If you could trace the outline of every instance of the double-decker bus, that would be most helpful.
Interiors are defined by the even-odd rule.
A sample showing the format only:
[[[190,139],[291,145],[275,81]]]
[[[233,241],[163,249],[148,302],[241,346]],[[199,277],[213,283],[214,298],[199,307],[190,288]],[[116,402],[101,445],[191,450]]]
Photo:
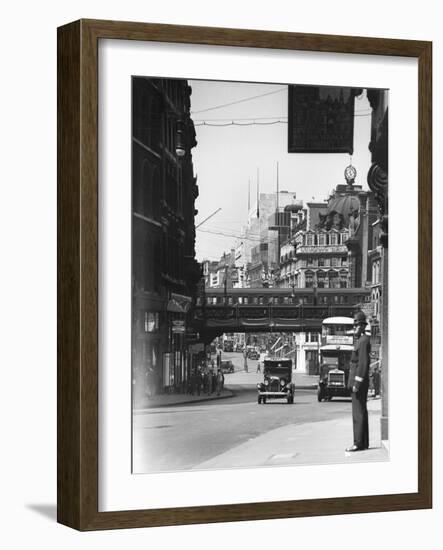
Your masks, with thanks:
[[[351,390],[347,388],[350,366],[350,361],[353,348],[354,337],[353,336],[353,327],[354,323],[353,318],[347,317],[330,317],[323,320],[322,325],[322,329],[320,353],[320,374],[317,393],[319,402],[326,400],[330,401],[334,396],[347,397],[351,396]]]

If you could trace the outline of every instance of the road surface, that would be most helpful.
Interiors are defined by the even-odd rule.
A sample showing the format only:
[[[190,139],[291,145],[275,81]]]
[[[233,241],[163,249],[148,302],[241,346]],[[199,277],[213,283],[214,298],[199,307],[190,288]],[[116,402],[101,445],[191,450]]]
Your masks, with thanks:
[[[134,415],[133,430],[133,443],[134,473],[188,470],[198,468],[214,458],[266,434],[276,432],[281,428],[304,424],[308,426],[321,421],[351,417],[351,400],[335,398],[332,402],[318,403],[315,390],[296,390],[294,404],[287,404],[286,400],[274,400],[258,406],[256,384],[261,375],[255,373],[256,362],[249,361],[251,367],[247,374],[241,370],[234,373],[225,375],[225,386],[234,392],[234,397],[207,402],[164,407],[142,411]],[[238,354],[224,354],[224,358],[233,360],[237,370],[244,359]],[[262,448],[264,463],[274,450]]]

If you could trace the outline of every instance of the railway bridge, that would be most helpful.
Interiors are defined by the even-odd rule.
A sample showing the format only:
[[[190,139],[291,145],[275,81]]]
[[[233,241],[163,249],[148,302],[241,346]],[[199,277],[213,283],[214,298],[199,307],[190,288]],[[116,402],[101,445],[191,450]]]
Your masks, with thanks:
[[[197,297],[193,314],[193,328],[199,332],[203,341],[209,342],[223,333],[240,332],[320,332],[323,319],[334,316],[351,317],[359,310],[367,310],[370,305],[370,290],[365,288],[319,289],[315,288],[295,289],[272,288],[242,289],[205,289],[204,293]]]

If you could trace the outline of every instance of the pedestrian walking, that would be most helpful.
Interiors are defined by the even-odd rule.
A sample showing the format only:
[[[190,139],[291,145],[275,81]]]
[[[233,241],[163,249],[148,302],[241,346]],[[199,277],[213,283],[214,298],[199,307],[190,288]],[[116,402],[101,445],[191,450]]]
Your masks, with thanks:
[[[376,365],[373,371],[373,378],[374,398],[376,398],[379,394],[380,396],[380,388],[381,376],[380,369],[378,365]]]
[[[202,379],[202,373],[200,368],[198,368],[196,374],[195,378],[196,392],[199,397],[201,392],[203,380]]]
[[[217,373],[216,380],[216,390],[217,396],[219,396],[223,388],[224,382],[224,376],[220,369],[219,368]]]
[[[264,368],[264,362],[266,355],[267,354],[263,352],[261,353],[260,353],[257,365],[256,373],[261,373],[261,364],[262,366],[262,363]]]
[[[212,372],[208,371],[207,374],[207,393],[208,395],[212,394],[213,390],[213,379]]]
[[[367,403],[367,398],[369,386],[369,361],[371,348],[369,335],[365,334],[365,328],[367,324],[365,314],[361,311],[356,314],[354,321],[354,331],[356,339],[351,358],[351,364],[348,382],[348,386],[352,391],[352,405],[353,433],[354,441],[352,446],[346,449],[347,453],[369,449],[369,433]]]

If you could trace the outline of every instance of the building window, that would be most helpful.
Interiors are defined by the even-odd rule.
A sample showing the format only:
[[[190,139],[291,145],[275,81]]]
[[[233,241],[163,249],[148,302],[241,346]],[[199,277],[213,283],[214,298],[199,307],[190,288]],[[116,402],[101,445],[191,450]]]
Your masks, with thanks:
[[[310,271],[307,271],[305,274],[305,284],[306,288],[308,288],[313,287],[314,279],[314,273]]]
[[[340,287],[338,273],[334,271],[330,271],[329,274],[329,287],[332,288],[338,288]]]
[[[311,246],[315,244],[315,238],[313,234],[309,233],[306,236],[306,244]]]
[[[157,332],[159,328],[159,313],[157,312],[153,312],[145,311],[144,318],[144,331],[148,333]]]
[[[322,233],[321,232],[318,236],[318,244],[323,246],[326,245],[326,234]]]
[[[326,273],[323,271],[318,271],[317,274],[317,280],[318,288],[325,288],[326,284],[326,278],[327,280]]]
[[[337,233],[333,232],[334,233],[331,233],[329,237],[330,237],[330,244],[333,245],[337,244],[338,240],[338,236]]]

